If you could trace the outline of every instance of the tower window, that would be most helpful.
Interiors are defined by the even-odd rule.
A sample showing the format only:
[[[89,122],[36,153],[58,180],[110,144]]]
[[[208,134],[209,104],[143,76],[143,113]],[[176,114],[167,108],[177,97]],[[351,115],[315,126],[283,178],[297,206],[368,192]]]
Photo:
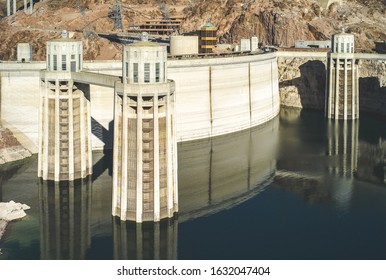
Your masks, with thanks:
[[[145,83],[149,83],[150,81],[150,63],[144,63],[144,81]]]
[[[138,63],[133,63],[133,82],[138,83]]]
[[[57,55],[53,55],[53,70],[57,70]]]
[[[62,55],[62,70],[66,70],[66,55]]]
[[[129,75],[129,64],[127,61],[125,64],[126,77],[130,76]]]
[[[155,66],[155,80],[156,82],[160,82],[160,63],[156,63]]]

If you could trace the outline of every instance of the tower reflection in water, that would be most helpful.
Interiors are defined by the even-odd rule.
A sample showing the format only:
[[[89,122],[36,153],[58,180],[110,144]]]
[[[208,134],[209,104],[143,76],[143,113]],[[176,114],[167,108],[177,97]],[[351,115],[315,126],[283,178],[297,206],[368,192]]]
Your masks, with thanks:
[[[357,171],[359,152],[359,120],[327,120],[317,113],[289,109],[281,111],[281,148],[275,180],[280,186],[298,194],[310,204],[317,203],[332,204],[344,212],[348,210],[352,198],[354,177]]]
[[[337,206],[342,210],[347,211],[353,194],[354,178],[357,169],[358,155],[358,144],[359,122],[358,120],[328,120],[327,129],[328,144],[326,153],[329,159],[328,164],[328,172],[331,176],[332,180],[335,180],[335,186],[331,191]]]
[[[118,218],[114,218],[113,225],[114,253],[114,259],[139,259],[151,260],[164,259],[177,259],[178,222],[176,218],[162,220],[156,223],[151,222],[139,223],[126,221],[122,221]]]
[[[41,259],[86,259],[88,248],[100,242],[97,236],[90,245],[90,235],[108,237],[112,226],[113,255],[111,257],[115,259],[177,259],[178,239],[178,225],[189,220],[216,213],[225,209],[229,209],[253,197],[262,191],[273,179],[276,169],[276,156],[279,127],[279,118],[275,119],[263,125],[239,133],[202,140],[180,143],[178,147],[179,167],[179,191],[180,211],[177,218],[166,219],[156,223],[151,222],[137,223],[125,221],[109,217],[103,214],[112,205],[106,202],[109,197],[110,188],[103,186],[110,181],[110,175],[104,172],[106,166],[101,163],[102,167],[98,173],[98,163],[94,165],[93,186],[93,205],[91,205],[91,181],[85,181],[77,182],[73,184],[69,182],[41,182],[39,187],[41,224]],[[94,180],[106,180],[103,185]],[[93,215],[94,219],[90,220],[91,206]],[[103,209],[96,208],[103,204]],[[90,234],[90,224],[93,230]]]
[[[196,218],[213,214],[225,209],[229,209],[260,193],[272,181],[276,168],[276,156],[279,122],[279,118],[275,119],[263,125],[234,134],[195,141],[186,142],[178,144],[179,188],[179,199],[180,211],[177,219],[163,220],[159,223],[146,223],[138,224],[131,222],[122,222],[114,218],[113,232],[114,246],[114,259],[177,259],[178,237],[178,224]]]
[[[85,259],[89,247],[91,242],[90,235],[91,194],[91,180],[88,178],[83,180],[67,181],[53,182],[55,181],[40,181],[39,186],[40,218],[41,240],[41,259]]]
[[[357,169],[358,153],[358,141],[359,121],[355,120],[351,121],[335,120],[328,120],[327,137],[328,137],[327,154],[331,160],[328,169],[330,174],[334,174],[343,176],[348,177],[352,177],[355,173]]]

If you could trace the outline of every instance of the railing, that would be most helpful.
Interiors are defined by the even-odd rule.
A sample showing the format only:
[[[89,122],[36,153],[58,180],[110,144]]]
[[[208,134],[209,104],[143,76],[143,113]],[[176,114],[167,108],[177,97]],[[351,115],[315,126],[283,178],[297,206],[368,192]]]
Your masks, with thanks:
[[[196,59],[219,58],[222,57],[236,57],[254,55],[264,54],[268,53],[272,53],[277,51],[277,49],[272,47],[266,47],[262,50],[256,51],[243,51],[224,53],[203,53],[195,54],[175,55],[168,55],[168,59],[173,60]]]

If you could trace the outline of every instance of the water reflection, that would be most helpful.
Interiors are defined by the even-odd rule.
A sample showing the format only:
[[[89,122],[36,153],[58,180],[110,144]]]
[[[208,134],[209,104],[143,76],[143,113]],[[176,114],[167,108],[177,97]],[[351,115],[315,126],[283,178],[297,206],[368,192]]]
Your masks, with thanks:
[[[349,208],[353,193],[354,175],[357,169],[358,153],[358,144],[359,122],[358,120],[327,120],[327,142],[326,153],[328,157],[327,165],[328,173],[333,176],[328,177],[333,181],[334,188],[331,188],[332,196],[338,208],[342,211],[347,212]]]
[[[177,259],[178,219],[167,219],[157,223],[145,222],[147,223],[138,223],[121,221],[119,218],[114,218],[113,224],[114,254],[114,259],[139,259],[137,260],[145,259],[149,260],[166,259]]]
[[[180,222],[206,215],[212,214],[222,210],[230,208],[254,196],[261,191],[272,181],[276,168],[276,154],[279,125],[279,118],[275,119],[261,126],[238,133],[197,141],[179,143],[178,148],[179,183],[179,201],[180,209],[179,218]]]
[[[341,120],[326,120],[319,114],[293,109],[281,110],[280,119],[281,123],[280,144],[280,155],[278,159],[275,181],[282,187],[299,195],[309,203],[322,203],[333,204],[343,212],[348,212],[354,189],[354,179],[358,178],[368,182],[371,173],[362,170],[381,170],[381,162],[383,158],[382,147],[384,141],[380,140],[378,145],[371,144],[365,141],[359,141],[360,120],[354,120],[347,121]],[[367,133],[373,135],[383,131],[377,131],[376,125],[373,131]],[[372,182],[382,182],[383,178],[378,181],[373,178]]]
[[[90,226],[91,204],[91,180],[85,179],[86,180],[66,181],[57,182],[51,181],[40,181],[39,186],[40,215],[41,245],[41,259],[85,259],[87,250],[90,246]]]
[[[355,120],[350,121],[344,120],[328,120],[327,129],[327,136],[328,142],[326,152],[329,158],[328,169],[329,173],[331,174],[348,177],[353,177],[357,169],[358,151],[358,143],[359,121]]]
[[[94,152],[94,173],[90,180],[72,185],[68,183],[55,184],[36,181],[36,157],[29,162],[0,172],[0,198],[26,203],[31,206],[26,219],[10,224],[0,245],[4,253],[0,259],[187,259],[212,259],[321,258],[383,258],[385,250],[380,244],[385,242],[386,227],[381,223],[385,218],[386,209],[385,205],[386,191],[384,180],[386,133],[384,122],[362,116],[359,122],[330,122],[319,112],[284,109],[276,119],[256,128],[235,134],[197,141],[178,143],[179,169],[179,193],[180,211],[177,220],[138,224],[116,220],[111,217],[111,153]]]

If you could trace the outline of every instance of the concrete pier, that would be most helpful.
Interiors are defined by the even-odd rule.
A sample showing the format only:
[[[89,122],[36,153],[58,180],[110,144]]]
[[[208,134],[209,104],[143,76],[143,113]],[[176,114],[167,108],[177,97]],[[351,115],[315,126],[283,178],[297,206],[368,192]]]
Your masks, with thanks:
[[[359,60],[354,57],[354,35],[345,33],[343,29],[342,33],[333,35],[332,50],[328,55],[326,97],[326,106],[325,104],[326,117],[332,119],[355,119],[359,118],[359,65],[358,67]]]
[[[54,40],[47,43],[47,71],[42,71],[40,76],[41,82],[39,137],[38,177],[40,177],[44,180],[52,180],[57,181],[84,178],[92,173],[91,127],[89,85],[74,82],[71,76],[71,71],[80,71],[82,66],[82,45],[81,41],[73,40],[67,38],[63,38],[58,40]]]
[[[175,122],[174,118],[175,88],[173,81],[167,80],[166,67],[167,52],[166,47],[150,42],[143,37],[143,41],[125,46],[123,56],[123,82],[116,84],[115,91],[114,125],[113,188],[112,214],[119,217],[123,220],[130,220],[140,223],[146,221],[159,221],[164,218],[171,218],[178,209],[177,178],[177,155]]]

